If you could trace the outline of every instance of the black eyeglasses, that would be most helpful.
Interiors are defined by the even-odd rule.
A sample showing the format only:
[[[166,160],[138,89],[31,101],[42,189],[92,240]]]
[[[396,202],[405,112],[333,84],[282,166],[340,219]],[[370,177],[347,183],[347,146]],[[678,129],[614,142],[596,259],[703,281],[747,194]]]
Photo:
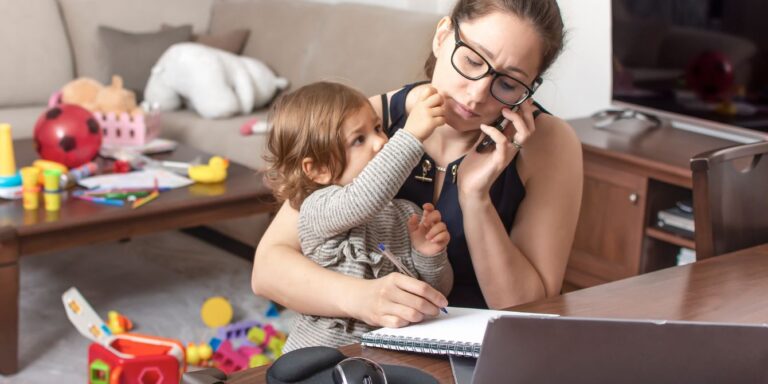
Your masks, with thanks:
[[[461,40],[458,23],[457,19],[452,19],[455,37],[455,47],[451,57],[451,62],[455,70],[465,78],[475,81],[490,75],[493,77],[490,92],[493,97],[507,106],[512,107],[519,105],[531,97],[543,80],[539,76],[535,79],[531,87],[528,86],[522,81],[500,73],[494,69],[486,59],[471,47]]]
[[[339,362],[333,369],[332,376],[335,384],[387,384],[386,376],[382,367],[377,363],[368,359],[360,357],[350,357]]]

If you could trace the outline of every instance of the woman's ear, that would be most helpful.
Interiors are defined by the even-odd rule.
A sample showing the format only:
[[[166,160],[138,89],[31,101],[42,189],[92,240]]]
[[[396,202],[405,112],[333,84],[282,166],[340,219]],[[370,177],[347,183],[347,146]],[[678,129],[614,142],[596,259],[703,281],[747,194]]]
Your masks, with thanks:
[[[449,37],[453,29],[451,18],[447,16],[441,18],[437,25],[435,34],[433,39],[432,46],[433,54],[438,58],[438,53],[443,44]]]
[[[316,167],[313,160],[307,157],[302,160],[302,170],[312,181],[321,185],[327,185],[331,184],[332,176],[330,171],[327,166]]]

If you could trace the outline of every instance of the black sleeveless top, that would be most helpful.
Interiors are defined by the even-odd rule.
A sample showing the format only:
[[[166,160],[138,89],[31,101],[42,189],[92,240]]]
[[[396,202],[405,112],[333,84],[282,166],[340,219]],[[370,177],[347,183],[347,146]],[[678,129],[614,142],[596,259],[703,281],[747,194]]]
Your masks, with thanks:
[[[473,266],[463,226],[463,213],[460,208],[455,173],[464,156],[446,165],[446,172],[437,172],[434,160],[426,153],[401,188],[396,197],[409,200],[421,207],[425,203],[431,203],[434,192],[433,180],[437,177],[445,177],[441,192],[435,205],[440,212],[451,236],[447,249],[448,256],[454,272],[454,285],[448,299],[451,306],[481,308],[489,308],[483,297]],[[491,186],[490,193],[491,200],[499,215],[507,232],[511,230],[518,208],[525,195],[525,189],[516,169],[516,156],[514,159]],[[408,84],[393,95],[390,102],[386,102],[386,95],[382,95],[384,123],[389,137],[404,126],[407,119],[405,103],[408,93],[415,87],[423,83]],[[537,105],[540,110],[534,112],[534,119],[544,109]]]

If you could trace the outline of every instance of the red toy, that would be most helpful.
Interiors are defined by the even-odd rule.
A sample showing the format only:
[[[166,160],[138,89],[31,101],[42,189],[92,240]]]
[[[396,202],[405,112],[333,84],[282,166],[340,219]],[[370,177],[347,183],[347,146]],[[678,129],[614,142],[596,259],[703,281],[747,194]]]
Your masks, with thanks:
[[[41,158],[61,163],[70,168],[74,168],[89,162],[98,154],[102,140],[102,135],[99,123],[89,111],[79,106],[68,104],[61,104],[48,110],[38,118],[34,130],[34,135],[37,151]]]
[[[94,342],[89,346],[88,361],[88,384],[178,384],[186,367],[185,351],[181,343],[175,340],[136,334],[127,334],[113,335],[107,326],[82,296],[74,286],[63,294],[62,298],[68,318],[82,335]]]
[[[687,69],[686,74],[686,81],[690,88],[696,92],[703,101],[722,101],[726,100],[730,93],[734,82],[734,73],[733,66],[729,58],[720,52],[712,51],[708,51],[702,53],[692,60]]]

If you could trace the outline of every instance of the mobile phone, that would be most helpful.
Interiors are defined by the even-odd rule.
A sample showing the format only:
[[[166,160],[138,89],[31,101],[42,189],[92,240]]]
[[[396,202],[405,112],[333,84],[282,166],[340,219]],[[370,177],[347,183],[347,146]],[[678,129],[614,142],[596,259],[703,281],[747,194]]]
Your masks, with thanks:
[[[476,152],[485,152],[489,148],[493,149],[495,145],[494,141],[492,139],[489,135],[486,135],[476,148]],[[506,129],[506,126],[511,123],[501,114],[491,125],[497,129],[502,132]],[[516,106],[511,110],[515,111],[519,108]]]

